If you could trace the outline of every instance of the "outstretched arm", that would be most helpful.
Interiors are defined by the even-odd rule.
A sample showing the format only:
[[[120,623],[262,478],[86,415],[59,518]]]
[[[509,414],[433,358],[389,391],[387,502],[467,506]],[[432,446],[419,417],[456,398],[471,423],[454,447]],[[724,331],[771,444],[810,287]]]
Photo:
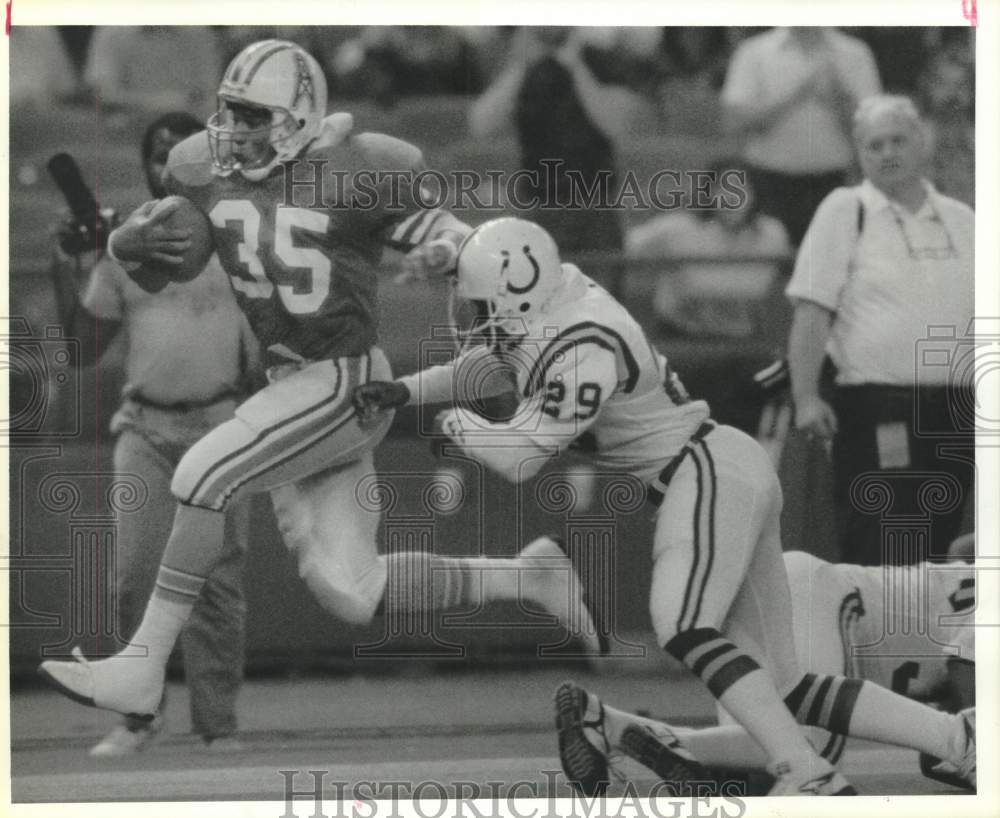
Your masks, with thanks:
[[[623,87],[600,82],[594,75],[583,58],[582,49],[583,45],[578,36],[571,34],[567,42],[556,54],[557,59],[568,70],[579,100],[591,122],[611,141],[619,140],[627,135],[630,117],[630,109],[634,108],[635,100],[632,94]]]
[[[430,367],[392,382],[374,381],[356,387],[353,397],[355,408],[362,420],[371,420],[377,412],[409,405],[419,405],[441,403],[466,403],[479,398],[494,397],[510,390],[511,382],[509,377],[503,377],[502,367],[494,354],[485,345],[473,348],[458,358],[445,364]]]

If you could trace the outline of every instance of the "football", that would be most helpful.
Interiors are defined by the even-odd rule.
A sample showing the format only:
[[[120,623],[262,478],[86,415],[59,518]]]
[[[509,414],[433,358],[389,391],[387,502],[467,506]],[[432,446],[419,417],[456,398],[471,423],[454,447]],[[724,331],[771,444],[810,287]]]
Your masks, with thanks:
[[[191,246],[185,251],[183,261],[179,266],[156,261],[149,261],[129,275],[144,289],[151,292],[158,292],[171,282],[189,282],[201,273],[214,251],[214,241],[211,226],[205,214],[192,201],[180,196],[168,196],[158,202],[149,214],[151,218],[175,202],[178,208],[161,223],[169,229],[186,229],[191,231]]]

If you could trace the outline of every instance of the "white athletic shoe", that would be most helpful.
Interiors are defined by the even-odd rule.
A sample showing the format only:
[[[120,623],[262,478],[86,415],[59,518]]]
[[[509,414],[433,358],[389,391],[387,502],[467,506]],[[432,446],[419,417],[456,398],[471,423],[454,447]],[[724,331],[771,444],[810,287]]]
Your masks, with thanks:
[[[844,796],[857,795],[857,790],[828,762],[818,757],[814,757],[805,763],[794,768],[787,762],[780,762],[768,765],[767,770],[777,780],[769,792],[767,797],[782,796]]]
[[[523,596],[543,606],[546,612],[555,616],[559,624],[565,628],[571,636],[580,639],[588,655],[598,655],[604,652],[604,645],[599,636],[585,597],[583,586],[559,539],[551,536],[543,536],[530,543],[519,554],[516,560],[526,567],[546,570],[525,570],[522,576]]]
[[[157,716],[151,721],[134,726],[123,724],[116,727],[97,744],[90,749],[89,755],[93,757],[120,757],[134,754],[145,749],[156,740],[163,728],[163,720],[161,716]]]
[[[115,711],[133,719],[152,721],[158,709],[163,692],[164,674],[162,668],[156,676],[150,675],[150,661],[144,657],[117,655],[104,660],[91,662],[85,658],[78,647],[72,650],[73,661],[47,660],[40,665],[38,673],[53,687],[74,701],[88,706]]]

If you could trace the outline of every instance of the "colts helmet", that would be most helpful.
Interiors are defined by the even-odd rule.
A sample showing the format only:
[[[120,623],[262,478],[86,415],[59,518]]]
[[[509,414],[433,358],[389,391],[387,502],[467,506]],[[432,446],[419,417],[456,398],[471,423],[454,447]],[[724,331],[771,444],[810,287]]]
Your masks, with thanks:
[[[485,223],[473,231],[463,243],[458,255],[453,300],[469,302],[476,307],[475,331],[480,334],[487,330],[495,334],[524,335],[533,321],[546,312],[552,296],[562,281],[562,267],[556,243],[546,231],[535,223],[517,218],[502,218]]]
[[[231,62],[226,70],[218,91],[219,109],[207,122],[209,144],[215,173],[224,176],[238,170],[250,180],[264,179],[277,164],[295,158],[321,131],[327,103],[327,90],[325,76],[318,62],[296,43],[277,40],[265,40],[248,45]],[[269,143],[274,153],[268,162],[249,168],[244,167],[232,154],[234,125],[227,110],[227,102],[271,110],[271,122],[266,128]]]

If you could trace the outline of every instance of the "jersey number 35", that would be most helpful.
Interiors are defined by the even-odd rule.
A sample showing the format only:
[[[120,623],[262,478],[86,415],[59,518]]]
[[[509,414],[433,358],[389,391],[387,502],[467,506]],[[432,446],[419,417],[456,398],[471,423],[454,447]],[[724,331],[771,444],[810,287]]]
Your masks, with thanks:
[[[329,294],[332,266],[331,259],[321,251],[312,247],[301,247],[293,244],[292,231],[325,235],[329,225],[329,215],[319,211],[293,207],[278,207],[275,212],[273,253],[280,265],[274,265],[270,278],[265,271],[260,251],[261,237],[261,214],[250,200],[221,200],[212,209],[209,215],[212,224],[219,229],[231,229],[238,223],[243,238],[237,245],[238,260],[245,268],[248,277],[230,274],[234,288],[250,298],[270,298],[276,285],[282,302],[289,312],[295,314],[311,314],[319,310]]]

